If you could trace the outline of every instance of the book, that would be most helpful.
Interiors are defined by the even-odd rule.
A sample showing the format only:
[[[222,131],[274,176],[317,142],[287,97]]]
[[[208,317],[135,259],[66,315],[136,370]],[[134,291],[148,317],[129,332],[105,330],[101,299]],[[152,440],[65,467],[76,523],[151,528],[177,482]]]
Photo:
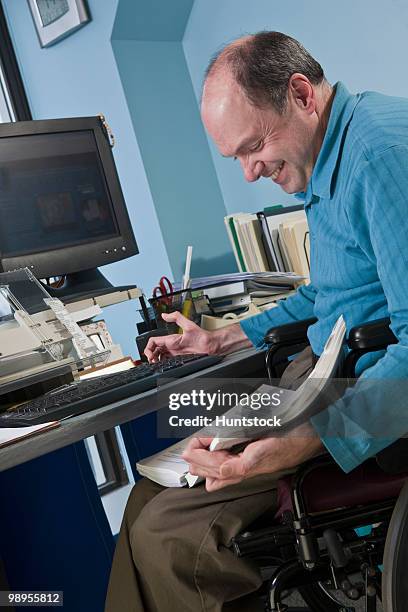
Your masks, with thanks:
[[[234,215],[229,215],[224,218],[224,222],[226,227],[228,236],[230,240],[233,250],[238,268],[240,272],[246,272],[246,268],[241,250],[241,247],[239,242],[234,220]]]
[[[284,434],[310,418],[316,407],[316,401],[324,392],[337,369],[342,356],[342,349],[346,332],[344,317],[340,315],[335,325],[313,370],[296,391],[285,389],[283,398],[276,413],[283,423],[276,434]],[[234,430],[229,430],[229,437],[215,436],[210,445],[210,451],[228,449],[240,444],[262,438],[268,431],[261,427],[257,430],[251,426],[249,435],[241,428]],[[256,390],[257,394],[266,393],[271,396],[281,389],[268,385],[262,385]],[[237,405],[225,414],[229,416],[242,414],[242,408],[248,408]]]
[[[242,427],[242,416],[250,414],[247,400],[244,404],[238,404],[226,412],[222,417],[238,421],[238,425],[234,427],[228,426],[227,436],[214,430],[211,426],[202,429],[180,442],[160,452],[137,463],[136,467],[140,474],[164,486],[171,487],[194,486],[201,479],[188,473],[188,465],[182,458],[182,453],[191,438],[196,437],[212,437],[210,451],[240,447],[257,439],[261,439],[269,434],[271,430],[263,425],[258,427],[252,425],[248,428]],[[316,409],[316,402],[325,390],[336,371],[342,356],[342,351],[346,330],[344,319],[341,315],[336,322],[326,343],[323,351],[311,373],[296,391],[284,389],[267,384],[263,384],[252,393],[251,397],[265,393],[272,398],[278,391],[282,400],[274,413],[282,421],[282,425],[278,430],[274,430],[274,435],[284,435],[289,431],[310,418]]]
[[[261,226],[257,217],[256,214],[247,214],[249,215],[244,215],[238,219],[238,222],[243,239],[244,251],[243,249],[244,259],[248,271],[259,272],[265,272],[269,270],[268,262],[262,240]]]
[[[308,234],[306,215],[302,205],[286,207],[272,207],[256,214],[241,212],[226,216],[224,220],[237,263],[240,271],[256,272],[279,271],[295,271],[304,275],[309,275],[308,257],[305,253],[306,246],[304,238],[306,232]]]
[[[286,222],[301,219],[306,219],[304,209],[302,205],[298,205],[287,207],[272,207],[256,214],[260,223],[264,248],[270,270],[279,271],[289,271],[292,269],[289,260],[287,247],[284,242],[282,234],[279,230],[280,225]]]
[[[289,269],[303,276],[309,276],[310,268],[310,254],[309,231],[305,216],[304,218],[295,218],[289,221],[284,222],[279,225],[278,231],[284,253]]]
[[[269,271],[269,266],[262,240],[262,230],[257,215],[252,213],[241,213],[225,216],[224,221],[233,250],[239,270],[242,271],[254,272]]]
[[[177,443],[162,451],[137,462],[136,467],[139,474],[165,487],[182,487],[187,485],[191,487],[198,482],[198,477],[193,477],[188,471],[188,464],[183,460],[181,456],[191,437],[189,437]]]

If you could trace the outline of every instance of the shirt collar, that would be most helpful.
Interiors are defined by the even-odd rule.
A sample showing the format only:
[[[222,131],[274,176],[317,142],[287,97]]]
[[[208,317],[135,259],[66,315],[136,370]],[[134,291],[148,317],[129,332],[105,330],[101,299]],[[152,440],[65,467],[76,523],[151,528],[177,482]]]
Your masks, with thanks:
[[[350,94],[343,83],[339,82],[335,86],[335,94],[324,139],[310,179],[306,191],[295,194],[296,198],[304,200],[305,206],[311,203],[314,195],[320,198],[330,198],[332,194],[332,181],[334,172],[337,164],[345,130],[350,122],[355,108],[360,99],[360,94],[354,95]]]

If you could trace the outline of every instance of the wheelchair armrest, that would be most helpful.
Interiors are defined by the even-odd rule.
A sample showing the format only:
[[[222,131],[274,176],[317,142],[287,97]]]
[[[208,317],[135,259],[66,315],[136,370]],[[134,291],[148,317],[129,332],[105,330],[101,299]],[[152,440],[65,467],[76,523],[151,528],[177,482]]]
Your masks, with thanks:
[[[268,331],[264,338],[264,343],[271,345],[283,344],[281,345],[296,344],[303,342],[307,342],[307,333],[308,327],[316,322],[317,318],[310,318],[310,319],[298,321],[280,326],[272,328]]]
[[[390,323],[390,318],[384,318],[376,320],[354,327],[350,331],[347,343],[351,350],[366,351],[370,351],[385,348],[390,344],[396,343],[397,339],[389,327]]]
[[[264,337],[264,342],[269,345],[266,357],[266,368],[270,379],[280,378],[283,371],[282,366],[283,360],[305,348],[309,344],[307,336],[307,331],[309,326],[318,320],[312,317],[311,319],[303,320],[271,328]]]

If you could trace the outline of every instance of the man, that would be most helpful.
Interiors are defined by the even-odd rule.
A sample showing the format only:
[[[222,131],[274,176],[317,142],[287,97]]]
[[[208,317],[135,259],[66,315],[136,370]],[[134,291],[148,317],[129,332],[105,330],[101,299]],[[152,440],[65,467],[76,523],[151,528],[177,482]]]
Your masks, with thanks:
[[[318,320],[309,330],[311,348],[300,355],[285,372],[281,385],[295,387],[312,368],[314,355],[319,355],[336,320],[343,313],[348,329],[364,321],[389,316],[398,341],[382,355],[376,354],[359,364],[361,379],[353,390],[286,439],[269,438],[249,444],[237,457],[225,451],[208,452],[209,439],[195,439],[184,452],[192,473],[206,477],[206,486],[188,490],[164,489],[145,480],[135,486],[127,506],[113,566],[106,611],[238,611],[253,610],[251,595],[262,583],[255,567],[233,556],[228,547],[229,539],[275,503],[274,484],[279,471],[290,469],[326,449],[347,472],[407,431],[408,425],[397,400],[388,406],[380,392],[372,402],[361,403],[361,381],[408,377],[408,284],[404,280],[408,263],[408,243],[406,233],[408,174],[408,101],[368,92],[351,96],[343,84],[329,85],[319,65],[297,41],[278,32],[264,32],[237,40],[219,53],[208,68],[203,92],[202,113],[203,123],[222,155],[238,159],[248,182],[266,177],[304,201],[311,236],[311,283],[272,310],[214,333],[205,332],[175,312],[164,318],[183,326],[183,335],[150,339],[145,353],[152,362],[164,354],[189,353],[228,353],[252,344],[262,348],[264,332],[270,327],[313,316]],[[384,404],[389,416],[385,441],[383,425]]]

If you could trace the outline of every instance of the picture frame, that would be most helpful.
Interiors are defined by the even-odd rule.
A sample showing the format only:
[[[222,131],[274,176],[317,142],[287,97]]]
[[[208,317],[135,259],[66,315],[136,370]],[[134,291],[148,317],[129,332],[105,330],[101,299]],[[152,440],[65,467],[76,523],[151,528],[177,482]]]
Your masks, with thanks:
[[[86,0],[28,0],[33,19],[36,29],[41,47],[48,47],[56,43],[72,33],[90,21],[91,19]]]

